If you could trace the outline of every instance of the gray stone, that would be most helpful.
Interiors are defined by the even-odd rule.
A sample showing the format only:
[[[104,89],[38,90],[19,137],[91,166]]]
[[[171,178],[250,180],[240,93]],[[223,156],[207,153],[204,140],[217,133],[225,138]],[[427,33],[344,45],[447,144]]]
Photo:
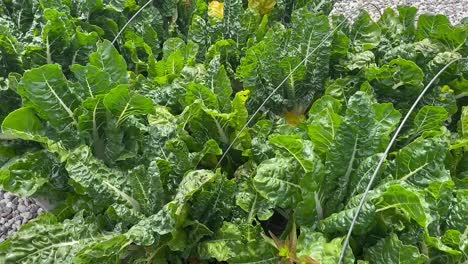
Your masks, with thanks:
[[[7,192],[5,193],[4,193],[3,197],[4,195],[4,199],[9,200],[13,197],[13,195]]]
[[[34,214],[36,214],[38,209],[38,207],[36,205],[32,205],[30,206],[28,211]]]
[[[24,219],[28,219],[28,220],[32,218],[32,213],[30,212],[24,212],[20,214],[22,218],[23,217]]]
[[[14,211],[10,208],[6,207],[0,215],[0,217],[7,218],[11,218],[9,217],[12,213]]]
[[[22,212],[26,212],[28,209],[29,208],[24,205],[22,205],[20,204],[17,208],[18,211],[22,213]]]
[[[15,219],[16,218],[11,218],[7,221],[6,225],[10,226],[14,223]]]

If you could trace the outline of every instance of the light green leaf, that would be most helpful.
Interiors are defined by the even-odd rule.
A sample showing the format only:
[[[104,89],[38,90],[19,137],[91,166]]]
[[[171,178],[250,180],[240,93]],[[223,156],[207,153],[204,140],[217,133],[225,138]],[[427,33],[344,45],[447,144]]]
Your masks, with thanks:
[[[376,212],[381,212],[385,210],[392,209],[396,209],[402,212],[409,218],[417,222],[421,227],[425,228],[432,220],[430,216],[426,210],[427,210],[425,203],[417,194],[412,191],[405,188],[399,185],[394,185],[389,187],[386,191],[376,203],[377,208]]]
[[[413,137],[418,136],[428,131],[439,130],[444,121],[446,121],[449,115],[447,111],[442,107],[425,105],[427,106],[422,107],[416,115],[413,121],[413,125],[411,129],[408,133],[414,135]]]
[[[312,106],[309,112],[308,126],[308,133],[309,137],[314,144],[315,149],[321,153],[326,153],[331,145],[335,137],[339,127],[342,122],[342,118],[339,114],[341,110],[341,103],[336,99],[330,96],[326,95],[316,101]]]
[[[348,230],[351,224],[353,218],[357,210],[357,206],[356,208],[346,209],[339,212],[331,215],[326,218],[320,222],[320,230],[327,234],[333,234],[337,233],[345,235]],[[359,217],[356,223],[354,228],[353,233],[357,235],[363,235],[367,233],[375,224],[375,216],[376,210],[375,206],[371,203],[366,203],[361,210]]]
[[[218,101],[217,97],[212,90],[200,84],[194,83],[190,83],[188,87],[187,88],[185,99],[185,105],[187,106],[193,103],[197,100],[200,100],[207,107],[211,109],[217,110],[218,108]]]
[[[93,157],[91,150],[87,146],[82,146],[71,152],[66,164],[66,169],[70,178],[75,182],[71,185],[76,185],[77,190],[84,190],[85,193],[96,199],[99,199],[101,205],[105,206],[117,202],[123,203],[137,211],[140,211],[141,206],[131,195],[124,176],[120,171],[110,169],[101,162]]]
[[[365,258],[369,263],[382,264],[423,264],[427,262],[427,257],[420,253],[417,247],[410,245],[404,245],[398,238],[396,234],[392,234],[386,238],[379,241],[375,246],[368,248],[365,252]]]
[[[233,264],[250,263],[262,263],[269,264],[278,263],[279,259],[274,252],[274,248],[259,237],[262,231],[259,225],[255,226],[245,223],[236,223],[224,222],[224,224],[214,237],[214,238],[199,245],[199,253],[202,258],[213,258],[219,261],[226,261]]]
[[[426,38],[433,38],[442,35],[446,32],[450,31],[451,24],[449,20],[446,16],[440,15],[435,15],[425,14],[420,16],[418,20],[416,35],[417,40],[422,40]]]
[[[410,105],[419,94],[423,87],[425,74],[424,73],[415,62],[399,58],[398,59],[394,59],[388,64],[378,67],[370,67],[365,70],[365,75],[370,84],[374,86],[376,95],[378,99],[388,101],[394,103],[398,108],[409,109]]]
[[[12,112],[3,120],[2,127],[2,131],[7,135],[13,136],[25,140],[32,140],[42,142],[42,140],[46,140],[44,128],[41,122],[37,116],[32,108],[28,107],[24,107],[16,110]]]
[[[115,48],[109,40],[105,40],[102,42],[97,43],[97,51],[91,54],[89,58],[90,64],[98,68],[110,76],[111,85],[114,86],[120,84],[124,84],[128,82],[128,78],[127,67],[126,63],[124,59]]]
[[[49,151],[58,153],[62,159],[68,155],[60,142],[56,142],[48,138],[45,134],[45,130],[41,122],[31,107],[24,107],[11,112],[3,121],[2,126],[2,130],[4,134],[20,139],[34,141],[45,144],[49,150]]]
[[[269,219],[273,215],[273,211],[274,205],[270,203],[257,192],[254,187],[251,181],[247,180],[239,185],[239,189],[236,195],[236,205],[238,206],[248,214],[248,222],[251,222],[256,216],[260,220],[265,221]]]
[[[435,181],[445,181],[450,180],[449,171],[445,168],[444,161],[446,157],[446,152],[448,147],[448,143],[444,138],[438,137],[425,139],[420,138],[405,147],[398,152],[395,159],[395,164],[396,170],[395,175],[397,179],[404,180],[420,186],[424,187]]]
[[[390,8],[386,8],[381,18],[379,19],[378,23],[385,37],[391,41],[393,45],[397,45],[402,42],[406,42],[413,41],[415,32],[415,20],[417,9],[414,7],[398,6],[398,14],[395,9]]]
[[[63,263],[84,263],[78,261],[86,259],[91,260],[100,260],[106,262],[112,259],[118,259],[126,248],[131,242],[126,238],[117,234],[107,233],[109,234],[100,233],[95,219],[85,219],[82,213],[78,213],[73,219],[62,222],[58,222],[55,216],[48,214],[42,216],[35,221],[27,224],[20,231],[16,233],[6,242],[0,246],[0,259],[8,263],[41,263],[45,262],[54,263],[58,262]]]
[[[176,222],[183,224],[185,220],[184,207],[185,203],[206,184],[213,180],[217,174],[207,170],[198,170],[190,172],[183,178],[175,195],[173,200],[165,205],[159,212],[141,221],[129,230],[128,235],[134,239],[138,245],[152,245],[158,238],[153,234],[162,235],[175,231],[176,226]]]
[[[95,97],[96,95],[108,93],[112,87],[110,77],[108,73],[95,66],[91,65],[84,66],[75,64],[70,67],[70,70],[74,73],[75,77],[78,81],[82,87],[82,92],[83,90],[85,97],[83,98],[90,97]]]
[[[269,141],[274,144],[288,151],[289,154],[297,160],[302,167],[305,172],[310,172],[314,170],[315,156],[314,158],[313,146],[310,141],[302,140],[299,136],[280,135],[269,138]]]
[[[336,210],[341,208],[342,204],[346,203],[357,186],[353,185],[359,183],[362,176],[355,173],[359,165],[363,160],[384,150],[389,140],[389,135],[395,128],[399,120],[400,116],[399,112],[394,109],[391,104],[374,104],[371,96],[363,92],[358,92],[349,99],[345,117],[326,156],[325,168],[326,166],[325,181],[322,188],[322,191],[326,198],[324,207],[328,215]]]
[[[141,165],[130,170],[127,176],[129,179],[129,183],[132,188],[133,197],[138,201],[142,208],[142,210],[145,214],[150,215],[154,214],[160,209],[161,209],[164,203],[164,192],[160,176],[159,168],[157,167],[156,162],[152,161],[148,169]]]
[[[111,219],[116,222],[120,223],[125,226],[128,225],[133,225],[137,223],[141,220],[145,218],[145,215],[134,210],[122,204],[120,204],[116,203],[108,207],[106,211],[106,215]]]
[[[77,121],[73,113],[74,109],[78,106],[79,102],[75,96],[71,91],[59,65],[53,64],[42,66],[26,72],[19,83],[18,92],[23,98],[27,100],[27,105],[32,107],[41,118],[51,123],[59,131],[67,129],[68,126],[77,126]]]
[[[50,154],[45,151],[38,151],[36,152],[30,152],[12,159],[1,167],[0,168],[0,184],[1,188],[10,192],[15,193],[21,196],[31,196],[37,192],[42,187],[50,181],[55,166],[57,166],[57,160]]]
[[[381,39],[381,30],[379,26],[372,20],[370,16],[367,12],[364,11],[359,14],[352,26],[350,39],[352,40],[353,44],[355,50],[359,52],[370,50],[374,48],[380,43]]]
[[[138,115],[150,114],[154,112],[153,102],[149,99],[135,92],[130,90],[128,85],[122,84],[111,90],[104,98],[104,104],[108,110],[112,112],[117,118],[117,126],[121,125],[128,117]]]
[[[314,231],[310,228],[301,227],[301,231],[300,235],[298,239],[297,251],[297,255],[299,259],[305,259],[306,257],[310,257],[319,263],[324,264],[337,264],[341,251],[342,247],[342,238],[335,238],[331,241],[327,241],[327,238],[322,234]],[[355,259],[353,255],[352,250],[348,247],[343,263],[346,264],[350,264],[354,263]]]
[[[282,208],[293,208],[301,199],[301,187],[299,183],[301,173],[297,170],[299,166],[295,164],[291,158],[274,158],[263,162],[258,166],[256,174],[253,180],[255,189],[265,198],[270,202]]]
[[[364,52],[354,53],[349,53],[347,58],[343,63],[344,66],[347,70],[352,71],[358,70],[367,69],[375,65],[375,54],[371,51],[362,51]]]
[[[219,105],[221,111],[226,112],[230,112],[231,108],[231,104],[230,99],[232,92],[231,81],[227,75],[224,65],[221,65],[219,56],[218,56],[212,60],[208,69],[207,85],[214,94],[216,94]]]

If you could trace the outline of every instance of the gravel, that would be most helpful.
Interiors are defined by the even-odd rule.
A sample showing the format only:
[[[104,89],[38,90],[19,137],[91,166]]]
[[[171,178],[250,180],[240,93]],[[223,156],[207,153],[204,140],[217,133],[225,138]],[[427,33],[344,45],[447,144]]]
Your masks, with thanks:
[[[332,14],[342,14],[351,19],[355,18],[358,14],[357,10],[362,7],[370,13],[373,19],[378,19],[383,11],[387,7],[395,7],[399,5],[410,5],[418,7],[419,13],[443,14],[448,16],[451,22],[455,24],[459,23],[463,18],[468,17],[468,0],[344,0],[335,4]],[[44,208],[48,209],[48,205],[29,198],[20,198],[4,191],[0,191],[0,244],[9,236],[18,230],[18,228],[46,210]]]
[[[29,198],[21,198],[13,195],[13,194],[2,191],[0,191],[0,243],[4,241],[8,237],[19,229],[19,227],[23,225],[45,210],[40,206],[33,200]]]
[[[458,24],[463,18],[468,17],[468,0],[343,0],[337,2],[334,7],[332,14],[342,14],[351,19],[354,19],[358,14],[359,7],[366,9],[374,20],[377,20],[386,8],[389,7],[395,8],[399,5],[417,6],[419,14],[427,13],[434,14],[443,14],[447,16],[453,24]]]

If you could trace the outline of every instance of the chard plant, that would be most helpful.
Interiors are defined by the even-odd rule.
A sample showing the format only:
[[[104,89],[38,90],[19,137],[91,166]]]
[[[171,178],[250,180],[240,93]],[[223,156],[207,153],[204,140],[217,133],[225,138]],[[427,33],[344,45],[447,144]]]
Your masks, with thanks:
[[[452,60],[468,56],[467,25],[451,25],[443,15],[421,15],[416,23],[416,8],[387,9],[376,23],[363,11],[352,24],[343,17],[328,17],[331,1],[228,0],[222,1],[183,0],[145,1],[0,1],[0,122],[0,188],[21,196],[47,198],[57,207],[25,225],[0,246],[0,263],[310,263],[337,264],[345,243],[344,263],[463,263],[468,261],[468,149],[467,64],[462,59],[450,65],[436,80],[406,121],[376,177],[352,229],[349,247],[344,241],[368,184],[396,128],[426,85]]]

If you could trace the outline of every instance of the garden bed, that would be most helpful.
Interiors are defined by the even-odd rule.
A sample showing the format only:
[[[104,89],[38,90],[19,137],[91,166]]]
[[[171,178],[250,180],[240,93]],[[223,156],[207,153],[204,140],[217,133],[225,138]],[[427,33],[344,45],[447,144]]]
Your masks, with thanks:
[[[404,1],[423,10],[407,6],[384,10],[385,5],[396,6],[396,1],[366,1],[338,3],[332,12],[332,1],[227,0],[223,1],[73,1],[6,1],[0,2],[0,123],[0,190],[0,252],[0,263],[324,263],[391,263],[403,259],[421,263],[463,263],[468,261],[468,182],[468,64],[464,59],[468,54],[468,26],[463,24],[468,4],[462,1],[433,1]],[[404,117],[408,117],[401,131],[396,132]],[[425,12],[442,12],[446,15],[421,14]],[[422,100],[414,103],[426,87]]]

